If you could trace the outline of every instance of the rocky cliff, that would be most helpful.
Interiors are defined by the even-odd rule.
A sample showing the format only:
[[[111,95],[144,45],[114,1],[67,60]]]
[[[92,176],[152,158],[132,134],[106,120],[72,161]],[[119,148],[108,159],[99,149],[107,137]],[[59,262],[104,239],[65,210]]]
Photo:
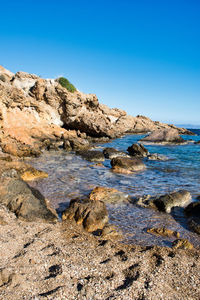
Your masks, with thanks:
[[[63,146],[67,149],[74,149],[88,147],[88,139],[104,137],[114,138],[128,132],[135,133],[152,131],[156,129],[174,127],[173,125],[169,125],[158,122],[154,122],[148,118],[143,116],[131,117],[126,112],[116,108],[112,109],[100,103],[95,94],[87,94],[77,91],[73,93],[64,88],[55,79],[43,79],[35,75],[23,72],[13,73],[0,66],[0,144],[3,152],[19,156],[39,155],[42,148],[47,148],[53,145],[56,147]],[[181,134],[187,133],[185,129],[178,129]]]

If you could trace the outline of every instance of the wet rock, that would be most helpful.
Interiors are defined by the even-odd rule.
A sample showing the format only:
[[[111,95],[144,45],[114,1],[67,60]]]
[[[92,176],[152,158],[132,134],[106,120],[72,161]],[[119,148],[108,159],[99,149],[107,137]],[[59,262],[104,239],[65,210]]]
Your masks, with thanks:
[[[140,159],[134,158],[120,157],[116,157],[111,160],[111,165],[114,172],[125,174],[130,174],[133,172],[144,170],[146,168],[144,164]]]
[[[152,227],[154,228],[147,228],[147,232],[153,234],[155,234],[163,236],[170,237],[174,236],[174,237],[178,238],[180,237],[180,233],[176,231],[171,230],[164,227],[156,228]]]
[[[79,150],[88,149],[90,145],[88,141],[88,140],[81,138],[72,138],[70,139],[69,139],[65,141],[63,146],[65,150],[71,151],[72,150]]]
[[[188,217],[188,222],[190,229],[199,234],[200,234],[200,202],[192,202],[184,209],[185,213]]]
[[[31,168],[24,170],[26,171],[21,171],[20,177],[24,180],[26,181],[30,181],[41,178],[47,178],[48,176],[49,175],[45,172],[40,170],[38,170],[32,167],[29,167]]]
[[[117,150],[114,148],[108,147],[103,150],[103,155],[104,153],[105,158],[110,159],[120,156],[127,156],[127,154]]]
[[[128,150],[128,152],[131,156],[142,157],[147,157],[149,155],[149,151],[141,144],[132,144],[132,146],[128,147],[127,152]]]
[[[57,219],[56,213],[51,209],[49,208],[45,199],[40,193],[40,192],[32,188],[26,183],[20,179],[10,178],[6,177],[1,180],[0,193],[0,203],[6,206],[10,210],[16,214],[16,216],[24,220],[29,221],[43,220],[46,221],[56,221]]]
[[[180,191],[170,193],[159,197],[160,198],[153,199],[153,203],[154,203],[158,210],[170,213],[172,208],[175,207],[184,207],[191,199],[191,195],[188,191],[184,190],[180,190]]]
[[[63,213],[62,216],[62,220],[70,220],[75,219],[76,223],[82,225],[84,229],[88,231],[89,232],[93,232],[99,229],[103,229],[105,225],[108,221],[108,212],[104,203],[105,202],[99,201],[92,201],[88,199],[72,199],[69,206]]]
[[[105,160],[103,153],[101,151],[93,150],[95,151],[91,150],[85,150],[81,151],[77,151],[76,153],[79,155],[83,158],[89,161],[94,162],[101,162]]]
[[[166,157],[166,156],[155,153],[154,154],[150,154],[147,156],[148,160],[158,160],[165,161],[169,159]]]
[[[156,197],[152,197],[151,195],[144,195],[143,197],[137,198],[132,198],[131,202],[140,206],[148,208],[153,208],[157,210],[165,212],[170,213],[172,208],[175,207],[184,207],[191,199],[191,194],[187,191],[183,190],[179,190],[181,191],[174,192]]]
[[[177,239],[172,243],[172,247],[175,249],[185,249],[185,250],[189,249],[189,250],[193,249],[193,244],[191,243],[186,239]]]
[[[172,128],[170,129],[162,129],[156,130],[151,133],[147,136],[142,139],[141,141],[157,143],[170,144],[178,144],[185,143],[185,141],[181,136],[180,138],[179,133],[177,129],[172,129]]]
[[[129,198],[129,196],[128,195],[117,190],[113,188],[103,187],[95,187],[89,196],[90,200],[98,201],[100,200],[105,202],[106,203],[113,203],[111,204],[123,202],[128,202]]]

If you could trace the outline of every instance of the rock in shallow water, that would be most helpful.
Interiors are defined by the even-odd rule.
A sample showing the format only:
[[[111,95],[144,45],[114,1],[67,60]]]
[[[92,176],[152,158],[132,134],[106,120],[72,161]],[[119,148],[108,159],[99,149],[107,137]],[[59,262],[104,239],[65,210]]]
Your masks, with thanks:
[[[190,229],[199,234],[200,234],[200,201],[198,202],[193,202],[188,205],[185,209],[185,214],[189,217],[188,222]]]
[[[103,162],[105,159],[103,153],[101,151],[93,150],[95,151],[89,150],[84,150],[80,151],[75,152],[83,158],[89,161],[94,162]]]
[[[181,191],[174,192],[156,197],[151,197],[150,195],[146,195],[142,197],[135,199],[131,200],[139,206],[152,208],[165,212],[170,213],[172,208],[175,207],[184,207],[191,199],[191,194],[187,191],[183,190],[179,190]]]
[[[181,138],[177,129],[173,129],[171,128],[169,129],[159,129],[154,131],[147,136],[142,139],[142,141],[148,142],[159,143],[178,144],[185,143],[185,141],[182,137]]]
[[[121,173],[130,174],[133,172],[144,170],[146,168],[144,164],[141,160],[136,158],[120,157],[116,157],[111,160],[111,165],[114,172]]]
[[[132,146],[128,147],[127,152],[128,150],[128,152],[131,156],[142,157],[147,157],[149,155],[149,151],[141,144],[132,144]]]
[[[70,220],[74,219],[75,220],[77,224],[82,224],[83,228],[89,232],[93,232],[99,229],[103,229],[106,224],[108,221],[108,212],[104,203],[105,202],[99,201],[94,201],[87,199],[72,199],[69,206],[63,213],[62,216],[62,220]]]
[[[96,187],[90,194],[89,198],[91,199],[89,200],[96,200],[94,201],[100,200],[104,201],[107,203],[113,203],[111,204],[117,203],[128,202],[129,197],[128,195],[113,188],[103,187]]]
[[[107,147],[107,149],[106,147],[103,151],[103,155],[104,153],[105,158],[110,159],[120,156],[128,156],[127,154],[117,150],[114,148]]]

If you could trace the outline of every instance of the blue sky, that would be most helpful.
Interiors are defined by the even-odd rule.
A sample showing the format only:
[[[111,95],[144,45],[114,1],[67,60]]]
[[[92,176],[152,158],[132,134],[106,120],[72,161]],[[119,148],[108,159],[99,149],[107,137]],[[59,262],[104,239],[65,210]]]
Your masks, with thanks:
[[[106,0],[76,0],[70,1],[59,0],[55,1],[47,0],[11,1],[1,1],[0,52],[0,64],[14,72],[21,70],[37,74],[43,77],[50,78],[65,76],[80,90],[87,93],[96,93],[101,102],[110,106],[122,108],[132,115],[143,114],[156,120],[179,124],[183,123],[200,124],[200,0],[194,0]]]

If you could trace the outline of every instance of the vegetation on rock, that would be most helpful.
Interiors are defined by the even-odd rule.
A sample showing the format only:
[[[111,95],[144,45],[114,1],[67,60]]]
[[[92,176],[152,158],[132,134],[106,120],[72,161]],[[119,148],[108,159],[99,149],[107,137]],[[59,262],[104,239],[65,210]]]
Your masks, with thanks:
[[[66,88],[69,92],[73,92],[72,93],[76,91],[76,89],[73,84],[69,82],[69,80],[63,77],[60,77],[59,79],[58,77],[58,81],[62,87]]]

